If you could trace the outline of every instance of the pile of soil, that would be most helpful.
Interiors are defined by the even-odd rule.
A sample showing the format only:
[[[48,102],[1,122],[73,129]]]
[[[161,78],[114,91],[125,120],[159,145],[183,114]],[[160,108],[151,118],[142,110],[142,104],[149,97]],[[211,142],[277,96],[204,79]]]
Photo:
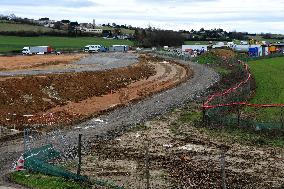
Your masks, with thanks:
[[[44,112],[54,107],[64,105],[70,102],[78,102],[94,96],[102,96],[124,87],[135,81],[137,81],[155,74],[155,72],[150,66],[143,63],[131,67],[115,69],[108,71],[59,74],[55,74],[40,76],[31,76],[20,78],[10,78],[0,82],[0,123],[3,125],[11,125],[16,124],[19,128],[21,124],[28,123],[30,116],[39,112]]]
[[[223,58],[228,58],[226,59],[231,58],[232,58],[236,56],[236,53],[233,51],[229,49],[216,49],[212,50],[209,52],[217,56]]]

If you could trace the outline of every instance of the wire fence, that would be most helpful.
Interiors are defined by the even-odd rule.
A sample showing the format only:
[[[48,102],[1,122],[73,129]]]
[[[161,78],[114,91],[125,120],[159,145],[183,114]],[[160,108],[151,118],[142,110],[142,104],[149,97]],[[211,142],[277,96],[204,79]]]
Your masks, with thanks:
[[[203,117],[204,121],[208,124],[217,124],[222,125],[235,126],[257,130],[284,131],[284,104],[252,104],[248,102],[251,96],[252,90],[252,86],[253,78],[251,73],[250,73],[248,65],[241,61],[238,61],[242,70],[243,76],[243,80],[238,83],[234,86],[220,93],[213,94],[207,98],[202,107],[204,115]]]
[[[80,159],[82,154],[86,154],[89,150],[91,148],[91,144],[88,140],[88,138],[79,139],[79,130],[69,130],[68,132],[64,132],[58,129],[51,131],[53,132],[43,133],[29,129],[24,129],[24,151],[22,155],[24,160],[24,164],[23,168],[30,171],[42,173],[42,174],[55,176],[82,182],[86,183],[90,183],[94,184],[99,187],[105,187],[117,189],[123,189],[123,187],[117,185],[113,182],[109,180],[95,179],[91,180],[87,176],[81,175],[81,162],[78,161],[78,167],[80,167],[80,172],[75,173],[65,168],[64,165],[70,163],[74,164],[74,160]],[[17,166],[17,162],[14,166],[16,168]]]

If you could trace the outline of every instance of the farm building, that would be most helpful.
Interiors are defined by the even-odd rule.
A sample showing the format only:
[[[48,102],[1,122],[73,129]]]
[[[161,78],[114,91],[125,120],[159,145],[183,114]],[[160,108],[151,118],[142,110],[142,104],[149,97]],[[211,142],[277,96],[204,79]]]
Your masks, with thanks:
[[[103,30],[101,29],[94,29],[84,28],[83,32],[84,31],[90,33],[102,34],[103,32]]]

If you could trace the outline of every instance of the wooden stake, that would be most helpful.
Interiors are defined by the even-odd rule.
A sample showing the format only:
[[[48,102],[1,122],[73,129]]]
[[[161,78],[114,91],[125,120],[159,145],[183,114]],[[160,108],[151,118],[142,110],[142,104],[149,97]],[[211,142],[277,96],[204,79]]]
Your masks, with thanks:
[[[146,189],[150,189],[150,178],[149,163],[149,144],[148,140],[147,140],[145,148],[145,168],[146,184]]]
[[[78,177],[81,173],[81,144],[82,134],[79,134],[78,143],[78,153],[77,151],[78,159],[77,173]]]
[[[226,189],[226,181],[225,166],[225,147],[222,147],[221,150],[221,168],[222,182],[222,189]]]

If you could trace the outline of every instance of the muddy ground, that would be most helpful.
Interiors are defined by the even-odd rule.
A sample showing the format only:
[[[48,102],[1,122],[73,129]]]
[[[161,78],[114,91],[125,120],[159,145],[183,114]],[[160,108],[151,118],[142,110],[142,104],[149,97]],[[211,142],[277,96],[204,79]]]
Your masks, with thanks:
[[[154,120],[145,122],[146,123],[121,136],[110,141],[96,141],[93,146],[92,155],[84,156],[83,163],[83,173],[94,179],[111,180],[115,183],[126,188],[145,188],[146,184],[146,170],[145,161],[147,156],[145,148],[149,150],[149,166],[150,182],[151,188],[221,188],[222,183],[221,170],[221,150],[225,145],[225,175],[227,188],[284,188],[284,148],[259,147],[249,146],[239,144],[232,140],[224,140],[221,138],[216,138],[204,133],[198,128],[198,124],[190,121],[186,123],[182,122],[180,118],[185,109],[176,109],[175,111]],[[195,104],[189,104],[189,109],[193,110],[199,106]]]

